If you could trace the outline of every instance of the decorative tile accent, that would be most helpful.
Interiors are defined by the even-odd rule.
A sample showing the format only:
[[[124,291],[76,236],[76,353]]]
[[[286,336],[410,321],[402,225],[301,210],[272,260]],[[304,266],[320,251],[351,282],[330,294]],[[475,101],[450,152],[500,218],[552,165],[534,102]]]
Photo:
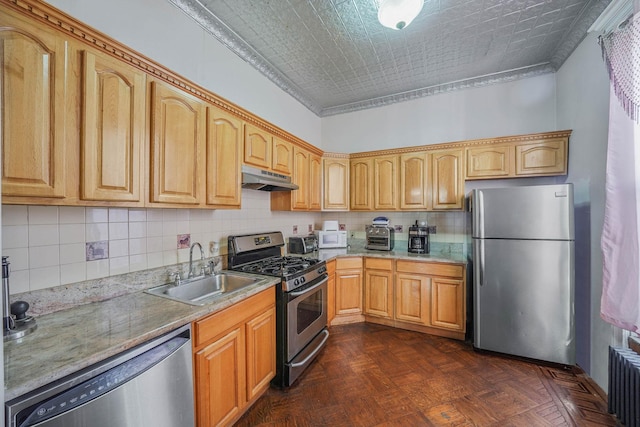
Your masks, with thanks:
[[[191,244],[191,238],[190,234],[181,234],[177,235],[177,249],[180,249],[189,248]]]
[[[91,261],[105,259],[109,258],[109,242],[105,240],[106,241],[86,242],[86,261]]]

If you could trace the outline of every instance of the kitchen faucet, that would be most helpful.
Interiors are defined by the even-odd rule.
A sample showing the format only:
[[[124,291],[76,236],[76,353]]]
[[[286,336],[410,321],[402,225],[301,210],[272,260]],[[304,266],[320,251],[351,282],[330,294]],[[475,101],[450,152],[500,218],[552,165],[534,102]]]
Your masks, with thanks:
[[[189,258],[189,267],[188,278],[190,278],[194,277],[193,264],[193,250],[196,245],[199,248],[201,256],[201,260],[204,260],[204,255],[202,247],[200,243],[196,242],[191,245],[190,249]]]

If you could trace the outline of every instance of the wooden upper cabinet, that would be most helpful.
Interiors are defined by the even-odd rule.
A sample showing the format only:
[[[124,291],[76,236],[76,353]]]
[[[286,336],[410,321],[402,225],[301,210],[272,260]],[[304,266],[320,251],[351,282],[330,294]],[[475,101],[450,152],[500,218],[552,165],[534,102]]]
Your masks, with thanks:
[[[299,186],[299,189],[291,191],[292,203],[293,210],[307,210],[309,207],[309,181],[310,155],[312,154],[302,148],[294,147],[294,169],[293,182]]]
[[[351,210],[373,210],[373,158],[360,158],[358,159],[351,159],[350,164],[350,206]]]
[[[80,196],[81,200],[128,202],[136,202],[141,205],[144,201],[141,197],[144,141],[145,135],[145,74],[114,59],[87,51],[83,51],[82,121],[80,174],[81,178]]]
[[[54,198],[66,197],[65,174],[66,166],[66,116],[74,110],[67,108],[68,87],[71,83],[66,72],[67,62],[67,43],[62,37],[40,25],[15,17],[3,10],[0,14],[0,58],[1,62],[0,91],[0,141],[2,148],[2,192],[4,196],[20,196]]]
[[[345,211],[349,209],[349,160],[338,158],[324,158],[323,161],[323,210],[327,210]]]
[[[233,208],[239,208],[241,204],[241,182],[242,144],[243,136],[242,121],[234,116],[216,107],[211,106],[207,107],[207,127],[206,158],[207,162],[206,169],[206,203],[214,207]]]
[[[567,174],[567,146],[568,138],[557,138],[548,140],[525,143],[520,143],[515,146],[515,175],[519,177],[526,176],[555,175]]]
[[[464,208],[464,178],[462,165],[463,161],[462,149],[456,149],[452,150],[440,150],[432,152],[432,206],[433,210],[459,210]]]
[[[425,210],[430,209],[430,201],[429,197],[430,193],[428,174],[429,168],[429,156],[428,152],[417,152],[404,154],[400,156],[400,208],[404,210],[409,210],[413,209],[420,210]]]
[[[245,123],[244,156],[244,163],[253,166],[265,169],[271,169],[272,142],[272,136],[267,132],[249,123]]]
[[[373,162],[374,166],[374,210],[395,210],[398,206],[398,156],[385,156],[383,157],[376,157]]]
[[[321,210],[322,204],[322,158],[314,154],[310,154],[309,181],[309,210],[316,211]]]
[[[568,140],[570,131],[560,131],[556,133],[527,136],[521,140],[515,138],[507,143],[466,147],[466,163],[465,180],[508,178],[553,175],[566,175],[568,171]]]
[[[293,167],[292,182],[300,187],[296,190],[290,191],[275,191],[271,193],[271,210],[290,211],[295,210],[312,211],[321,209],[322,180],[321,159],[320,157],[303,148],[297,146],[293,146]]]
[[[293,147],[291,143],[275,137],[273,139],[272,162],[271,169],[276,172],[286,175],[291,175],[293,168]]]
[[[509,145],[504,145],[500,146],[470,147],[466,149],[466,169],[465,178],[470,179],[508,177],[513,174],[513,147]]]
[[[201,200],[201,169],[204,162],[200,160],[204,154],[203,148],[205,129],[205,107],[202,102],[184,93],[157,82],[152,82],[151,130],[150,201],[160,203],[189,204],[198,204]]]

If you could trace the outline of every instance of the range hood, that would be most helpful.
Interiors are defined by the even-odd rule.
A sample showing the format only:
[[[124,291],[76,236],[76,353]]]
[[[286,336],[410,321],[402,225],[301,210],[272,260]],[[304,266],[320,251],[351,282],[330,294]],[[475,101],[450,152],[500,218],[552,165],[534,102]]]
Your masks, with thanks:
[[[242,168],[242,188],[245,188],[264,191],[286,191],[297,190],[299,187],[295,184],[291,182],[291,177],[243,165]]]

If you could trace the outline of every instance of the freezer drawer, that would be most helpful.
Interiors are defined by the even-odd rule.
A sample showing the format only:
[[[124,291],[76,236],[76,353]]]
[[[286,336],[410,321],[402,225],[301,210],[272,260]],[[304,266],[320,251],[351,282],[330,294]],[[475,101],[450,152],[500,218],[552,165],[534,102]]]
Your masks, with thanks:
[[[575,364],[574,285],[574,241],[562,241],[474,239],[474,284],[473,288],[474,304],[474,344],[476,348],[535,359],[571,365]]]

